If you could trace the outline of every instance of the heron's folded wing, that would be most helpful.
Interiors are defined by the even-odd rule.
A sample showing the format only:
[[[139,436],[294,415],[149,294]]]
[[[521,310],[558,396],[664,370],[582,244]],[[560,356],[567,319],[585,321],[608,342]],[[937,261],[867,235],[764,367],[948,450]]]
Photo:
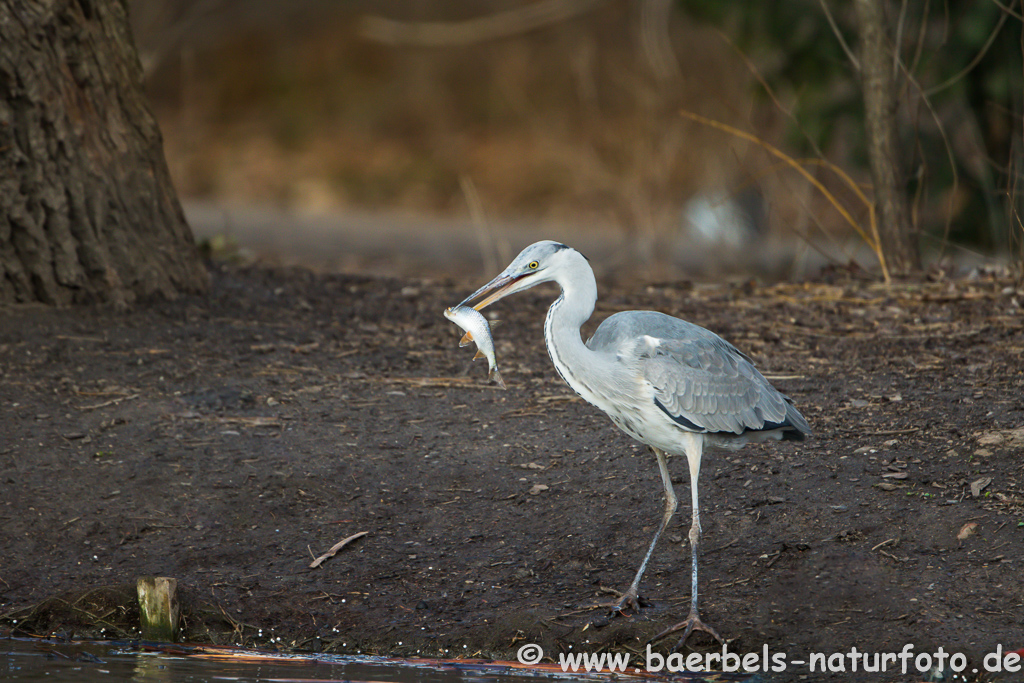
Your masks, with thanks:
[[[679,424],[693,431],[742,433],[748,430],[770,429],[786,424],[787,402],[785,397],[772,387],[743,354],[720,338],[695,338],[691,339],[651,339],[641,359],[645,379],[652,385],[656,404]]]

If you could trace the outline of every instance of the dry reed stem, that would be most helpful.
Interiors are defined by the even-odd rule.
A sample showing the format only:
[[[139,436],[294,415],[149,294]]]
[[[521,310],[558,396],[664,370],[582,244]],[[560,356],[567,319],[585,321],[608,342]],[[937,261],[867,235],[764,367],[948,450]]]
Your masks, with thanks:
[[[815,163],[825,166],[837,174],[867,205],[869,212],[870,235],[857,223],[846,209],[832,193],[816,178],[805,169],[800,160],[795,159],[757,136],[729,125],[683,109],[680,114],[685,117],[702,124],[717,129],[758,145],[795,170],[822,193],[844,219],[857,233],[874,253],[879,263],[885,283],[889,284],[891,280],[884,253],[881,248],[877,228],[874,206],[872,202],[868,202],[856,183],[843,171],[827,160],[814,160]]]

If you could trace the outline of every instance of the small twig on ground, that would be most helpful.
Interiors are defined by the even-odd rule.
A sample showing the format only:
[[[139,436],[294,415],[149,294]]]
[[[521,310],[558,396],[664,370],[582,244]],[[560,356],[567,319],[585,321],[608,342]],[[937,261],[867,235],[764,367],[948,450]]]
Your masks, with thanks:
[[[893,430],[887,430],[872,432],[864,432],[857,430],[837,429],[838,432],[849,434],[855,434],[861,436],[875,437],[884,436],[910,435],[921,430],[917,427],[912,428]]]
[[[498,385],[482,384],[471,378],[453,377],[393,377],[391,378],[383,378],[376,380],[386,384],[408,384],[413,386],[430,387],[466,388],[483,389],[489,389],[500,388]]]
[[[240,641],[244,641],[243,626],[229,615],[221,605],[217,605],[224,619],[231,625],[233,631],[232,635],[237,634]]]
[[[113,608],[103,615],[97,615],[83,608],[77,606],[77,603],[83,598],[79,598],[74,604],[60,598],[56,598],[53,600],[64,604],[69,608],[86,616],[92,620],[97,624],[101,624],[125,636],[131,635],[129,633],[115,624],[106,620],[106,617],[117,611]]]
[[[897,562],[901,563],[909,559],[905,557],[903,558],[898,557],[891,553],[890,553],[883,549],[880,549],[879,552],[884,555]]]
[[[135,394],[110,400],[102,403],[91,405],[78,407],[79,410],[88,411],[119,404],[123,401],[133,400],[139,397],[139,394]]]
[[[716,589],[720,589],[730,587],[736,585],[740,585],[744,584],[749,583],[750,577],[737,579],[726,583],[719,583],[716,587]],[[776,559],[781,553],[781,552],[776,555]]]
[[[703,553],[706,556],[720,551],[728,548],[736,544],[739,540],[739,538],[736,538],[731,541],[725,544],[709,550]]]
[[[248,427],[264,427],[283,428],[279,418],[258,416],[254,417],[232,417],[219,417],[213,418],[213,421],[228,424],[236,424]]]
[[[349,543],[368,534],[368,531],[363,531],[352,535],[335,544],[332,548],[322,555],[314,560],[309,566],[311,568],[315,568],[321,565],[326,560],[333,556]]]
[[[878,544],[871,548],[872,552],[886,546],[897,542],[897,538],[891,538]]]

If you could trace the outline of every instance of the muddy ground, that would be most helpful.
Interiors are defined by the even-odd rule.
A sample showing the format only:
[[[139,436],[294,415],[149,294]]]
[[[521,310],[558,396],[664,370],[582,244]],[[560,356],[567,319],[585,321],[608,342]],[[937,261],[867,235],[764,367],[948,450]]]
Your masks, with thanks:
[[[641,586],[648,608],[608,620],[603,609],[588,609],[628,585],[660,517],[661,491],[654,458],[561,384],[541,343],[543,314],[555,290],[538,287],[492,308],[505,323],[494,330],[507,391],[494,387],[440,312],[481,283],[316,275],[305,271],[213,266],[213,286],[208,296],[144,305],[127,315],[100,308],[13,307],[0,310],[0,628],[15,633],[137,637],[133,582],[146,573],[179,579],[187,640],[330,651],[513,658],[523,642],[541,642],[548,654],[611,647],[643,652],[647,638],[686,615],[689,594],[687,478],[684,461],[672,461],[682,505]],[[963,651],[975,667],[991,649],[1024,647],[1024,321],[1022,288],[999,277],[880,286],[838,275],[830,281],[770,286],[619,285],[603,281],[596,320],[622,309],[653,308],[702,324],[737,344],[799,406],[816,432],[812,440],[706,455],[701,480],[705,547],[700,567],[704,618],[730,640],[730,651],[786,652],[791,660],[816,652],[892,652],[912,642],[916,651]],[[367,531],[315,570],[309,563],[339,540]],[[688,646],[706,650],[714,644],[700,634]]]

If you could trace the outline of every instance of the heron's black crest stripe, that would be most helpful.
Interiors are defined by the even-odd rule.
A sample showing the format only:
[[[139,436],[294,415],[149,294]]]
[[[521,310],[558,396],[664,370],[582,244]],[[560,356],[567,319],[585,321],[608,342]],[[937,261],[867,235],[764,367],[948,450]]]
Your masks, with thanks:
[[[561,243],[555,243],[556,251],[560,251],[564,249],[571,249],[573,248]],[[589,264],[590,260],[587,256],[576,250],[578,254],[579,252]]]
[[[657,407],[661,410],[674,421],[688,430],[702,433],[706,433],[708,430],[681,416],[672,414],[656,397],[654,400]]]

